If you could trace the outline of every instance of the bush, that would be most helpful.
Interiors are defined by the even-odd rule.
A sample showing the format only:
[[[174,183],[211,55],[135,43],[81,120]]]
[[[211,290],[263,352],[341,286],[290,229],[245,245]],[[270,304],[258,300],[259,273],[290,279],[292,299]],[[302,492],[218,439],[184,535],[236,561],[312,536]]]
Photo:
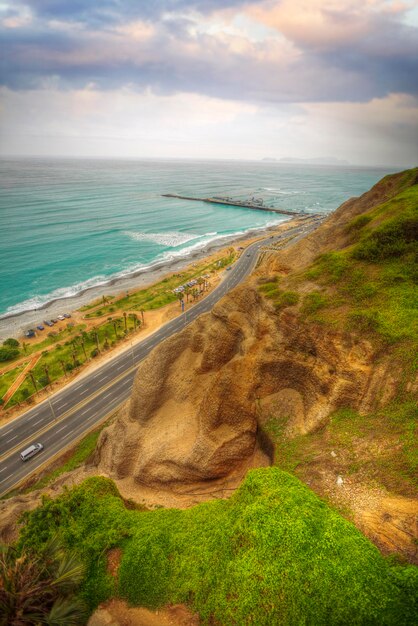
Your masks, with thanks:
[[[99,350],[96,348],[91,351],[90,356],[93,358],[97,357],[99,354]]]
[[[418,218],[400,216],[396,218],[388,221],[379,228],[375,229],[371,234],[357,245],[352,252],[352,256],[356,259],[370,261],[381,261],[388,258],[401,256],[411,247],[415,244],[418,238]]]
[[[0,347],[0,362],[3,362],[11,360],[15,358],[19,355],[19,350],[16,348],[5,346],[7,347]]]
[[[85,563],[87,574],[82,586],[82,593],[91,608],[112,595],[118,594],[132,604],[150,607],[186,602],[200,613],[202,624],[254,624],[258,626],[308,624],[335,626],[343,624],[405,626],[415,622],[418,579],[416,568],[396,566],[384,559],[376,548],[354,526],[329,507],[296,478],[274,467],[250,471],[238,491],[228,500],[215,500],[184,510],[164,509],[148,512],[127,509],[111,481],[104,478],[92,478],[52,500],[46,496],[41,507],[22,516],[25,523],[19,542],[19,548],[40,549],[56,531],[67,548],[73,548]],[[115,546],[123,550],[118,583],[106,572],[106,553]]]
[[[372,220],[372,216],[365,214],[358,216],[352,220],[350,221],[346,227],[346,231],[349,232],[357,232],[360,230]]]
[[[289,306],[293,306],[297,304],[299,300],[299,296],[296,292],[290,291],[280,292],[279,296],[275,302],[275,309],[280,310]]]
[[[24,388],[22,388],[20,392],[20,397],[21,395],[22,400],[24,400],[28,399],[31,394],[30,390],[26,387]]]
[[[9,347],[16,348],[19,346],[19,342],[16,339],[12,338],[8,338],[3,342],[3,346],[7,346]]]
[[[328,305],[328,299],[325,295],[315,291],[306,295],[303,300],[302,307],[302,311],[305,315],[309,315],[314,313],[318,311],[319,309],[324,308]]]
[[[379,326],[379,315],[378,311],[374,310],[357,310],[349,313],[348,318],[348,324],[349,328],[364,332],[370,331],[374,332],[378,330]]]

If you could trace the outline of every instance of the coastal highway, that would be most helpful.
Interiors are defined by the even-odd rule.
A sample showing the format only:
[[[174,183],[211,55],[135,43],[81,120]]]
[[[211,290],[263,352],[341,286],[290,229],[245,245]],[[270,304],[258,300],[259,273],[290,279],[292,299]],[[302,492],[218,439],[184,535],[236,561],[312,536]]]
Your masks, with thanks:
[[[293,244],[317,227],[320,222],[318,218],[292,228],[280,235],[260,240],[247,247],[229,271],[225,271],[225,278],[211,293],[140,342],[132,345],[90,373],[74,381],[39,404],[13,420],[0,429],[0,495],[3,495],[26,478],[49,459],[78,439],[84,433],[103,420],[129,397],[138,364],[161,342],[184,328],[203,313],[208,312],[216,302],[248,276],[255,266],[260,248],[293,236],[292,240],[283,247]],[[41,442],[45,449],[27,462],[21,462],[20,451],[37,442]]]

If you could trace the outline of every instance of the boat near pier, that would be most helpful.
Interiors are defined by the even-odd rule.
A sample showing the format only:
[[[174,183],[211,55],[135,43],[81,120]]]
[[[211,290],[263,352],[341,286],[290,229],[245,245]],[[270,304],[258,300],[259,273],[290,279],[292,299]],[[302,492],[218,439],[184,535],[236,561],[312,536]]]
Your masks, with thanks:
[[[296,216],[305,215],[314,216],[319,215],[319,213],[312,213],[304,211],[291,211],[280,208],[275,208],[265,205],[263,199],[253,197],[248,200],[238,200],[228,197],[217,196],[211,197],[194,197],[171,193],[162,194],[162,197],[173,198],[194,201],[199,201],[214,204],[224,205],[265,211],[285,215]]]

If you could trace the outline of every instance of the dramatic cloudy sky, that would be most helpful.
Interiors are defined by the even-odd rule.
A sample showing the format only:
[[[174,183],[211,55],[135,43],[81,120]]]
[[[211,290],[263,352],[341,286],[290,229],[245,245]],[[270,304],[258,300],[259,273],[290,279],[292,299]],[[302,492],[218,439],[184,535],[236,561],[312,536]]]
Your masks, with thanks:
[[[318,157],[333,156],[358,164],[407,165],[418,164],[418,0],[0,0],[1,50],[1,76],[0,101],[2,154],[113,156],[118,157],[194,157],[207,158]]]

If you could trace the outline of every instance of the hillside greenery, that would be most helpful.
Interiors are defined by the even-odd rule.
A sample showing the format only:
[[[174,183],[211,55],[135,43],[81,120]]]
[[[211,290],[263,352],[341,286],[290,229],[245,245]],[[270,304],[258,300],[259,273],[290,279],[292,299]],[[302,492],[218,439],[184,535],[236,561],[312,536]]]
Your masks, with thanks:
[[[409,497],[415,497],[418,489],[418,407],[413,394],[406,394],[402,401],[395,401],[369,414],[361,414],[349,408],[342,408],[331,415],[326,429],[322,428],[302,435],[292,436],[287,435],[288,418],[271,417],[263,427],[275,446],[275,463],[279,468],[293,473],[305,482],[310,481],[320,462],[325,468],[332,464],[333,471],[348,476],[364,485],[382,487],[388,491]],[[350,515],[349,511],[344,509],[344,513]],[[331,454],[336,454],[335,461]]]
[[[18,549],[41,551],[50,538],[57,534],[65,546],[77,554],[86,568],[81,595],[91,608],[113,595],[124,598],[130,603],[154,608],[169,603],[185,602],[199,613],[203,622],[233,625],[360,624],[411,624],[417,619],[418,569],[411,566],[402,566],[388,560],[351,524],[330,508],[294,476],[273,467],[251,471],[237,492],[228,500],[211,501],[187,510],[161,509],[150,511],[133,510],[126,507],[113,482],[104,478],[91,478],[53,500],[45,497],[40,508],[24,515]],[[114,578],[106,569],[108,550],[119,547],[122,554],[118,575]]]
[[[320,256],[306,274],[307,279],[317,282],[322,291],[305,296],[302,308],[307,315],[316,316],[321,321],[343,324],[346,329],[368,335],[389,344],[418,341],[418,185],[414,184],[386,202],[378,205],[368,212],[353,219],[345,228],[349,238],[349,245],[341,251],[330,252]],[[315,297],[318,307],[312,307],[312,301]]]

